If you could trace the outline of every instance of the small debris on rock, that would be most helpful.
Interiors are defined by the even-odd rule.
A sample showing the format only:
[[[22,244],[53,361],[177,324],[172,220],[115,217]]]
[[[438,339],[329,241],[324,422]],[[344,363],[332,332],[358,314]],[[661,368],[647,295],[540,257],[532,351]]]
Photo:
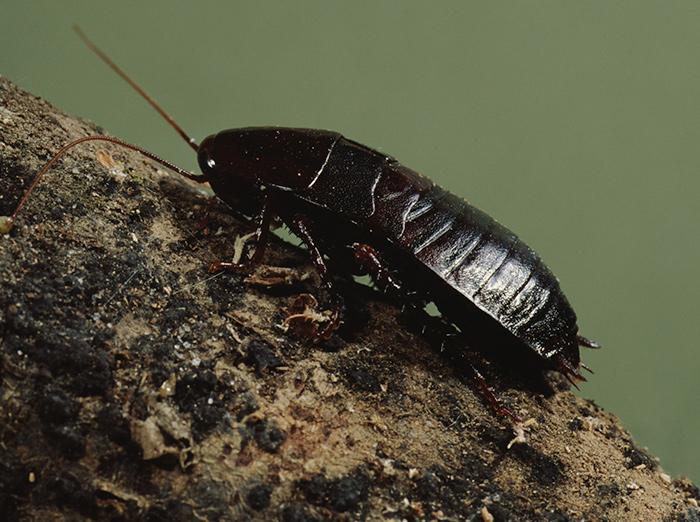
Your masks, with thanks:
[[[0,107],[0,123],[2,123],[8,125],[13,122],[12,121],[13,117],[16,116],[13,112],[3,107]]]
[[[99,163],[109,171],[113,175],[124,178],[128,175],[123,171],[123,166],[118,162],[114,160],[110,153],[103,149],[101,149],[96,152],[96,157]]]
[[[246,495],[246,502],[254,511],[261,511],[269,507],[272,490],[271,486],[264,484],[258,484],[251,488]]]
[[[99,163],[105,167],[105,168],[110,169],[114,167],[116,163],[110,154],[105,149],[101,149],[96,152],[96,157]]]
[[[273,420],[263,419],[250,419],[246,424],[244,436],[244,441],[252,437],[255,441],[260,449],[269,453],[275,453],[284,442],[287,436],[284,430],[278,427],[277,423]]]
[[[390,459],[379,459],[382,466],[382,474],[388,477],[392,477],[396,475],[396,470],[394,467],[394,461]]]
[[[330,479],[322,474],[317,474],[310,478],[298,481],[297,486],[309,502],[316,505],[324,506],[338,512],[356,511],[367,500],[370,487],[370,477],[366,472],[364,468],[360,467],[347,475],[336,478]]]
[[[298,268],[293,268],[264,265],[258,265],[244,280],[244,282],[253,285],[265,287],[269,288],[281,286],[290,286],[308,280],[312,274],[306,270],[302,270]]]
[[[13,227],[13,220],[8,216],[0,216],[0,234],[9,234],[11,231]]]
[[[150,417],[144,421],[134,420],[131,425],[131,433],[133,440],[142,448],[142,456],[144,460],[150,460],[155,459],[169,452],[172,452],[172,448],[168,448],[165,443],[164,438],[153,417]]]
[[[256,232],[252,232],[247,234],[241,235],[237,235],[234,241],[234,251],[233,256],[231,262],[235,264],[240,263],[243,256],[244,251],[246,242],[256,234]],[[216,233],[218,236],[220,232],[224,233],[220,228]]]
[[[164,398],[169,397],[174,395],[175,393],[177,382],[177,374],[171,374],[169,378],[162,383],[160,387],[158,392],[160,397]]]
[[[159,428],[175,440],[186,443],[190,443],[192,438],[190,427],[188,422],[178,415],[174,408],[167,404],[158,402],[153,407],[153,414],[150,418],[154,419]]]
[[[534,418],[530,418],[525,421],[521,423],[517,423],[513,428],[515,436],[507,445],[507,449],[509,449],[515,444],[520,444],[528,442],[525,436],[525,430],[528,428],[537,424],[537,422]]]
[[[628,469],[642,469],[644,467],[653,470],[657,467],[656,461],[647,453],[645,449],[641,449],[632,445],[627,446],[623,452],[625,459],[625,464]],[[643,467],[639,467],[643,465]]]
[[[495,520],[493,515],[491,514],[486,506],[483,506],[480,512],[482,519],[483,522],[494,522]]]
[[[277,368],[283,365],[282,361],[277,356],[269,343],[257,339],[253,339],[248,343],[246,353],[245,362],[251,365],[255,368],[256,373],[260,378],[265,370]]]
[[[320,312],[318,309],[318,303],[314,296],[310,294],[300,294],[294,301],[285,311],[286,317],[281,326],[284,331],[288,332],[297,337],[304,338],[312,338],[318,335],[320,324],[330,321],[330,313],[326,311]]]

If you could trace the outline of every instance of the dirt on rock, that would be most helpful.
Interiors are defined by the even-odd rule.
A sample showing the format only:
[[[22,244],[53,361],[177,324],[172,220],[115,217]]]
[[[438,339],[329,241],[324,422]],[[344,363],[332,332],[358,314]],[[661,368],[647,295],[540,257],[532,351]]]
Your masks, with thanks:
[[[76,148],[47,174],[9,236],[0,237],[0,508],[3,520],[285,520],[496,520],[539,521],[700,520],[698,489],[685,479],[671,480],[648,453],[637,446],[615,416],[551,383],[548,391],[530,390],[508,373],[496,381],[497,392],[528,423],[518,431],[493,415],[471,391],[450,358],[424,336],[404,329],[400,309],[365,287],[347,284],[348,307],[356,312],[341,333],[320,346],[285,332],[284,315],[301,293],[317,294],[316,279],[303,276],[268,287],[245,280],[246,274],[209,275],[206,267],[214,260],[230,257],[235,238],[251,231],[208,194],[134,154],[110,145],[88,143]],[[0,77],[0,215],[10,214],[35,171],[62,145],[75,138],[102,131],[93,124],[67,115]],[[275,240],[264,263],[311,273],[304,252]],[[196,225],[208,213],[208,225]]]

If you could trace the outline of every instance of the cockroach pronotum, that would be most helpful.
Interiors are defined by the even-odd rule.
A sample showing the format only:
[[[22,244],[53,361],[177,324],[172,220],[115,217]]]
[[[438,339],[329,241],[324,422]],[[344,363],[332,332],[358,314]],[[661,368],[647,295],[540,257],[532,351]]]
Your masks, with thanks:
[[[575,314],[557,280],[537,254],[509,230],[484,213],[385,154],[348,139],[336,132],[303,128],[255,127],[226,130],[206,137],[199,145],[139,86],[76,27],[84,42],[158,111],[196,152],[202,175],[191,174],[141,148],[109,136],[95,135],[77,139],[63,146],[37,174],[11,216],[4,219],[3,228],[8,231],[44,173],[69,149],[86,141],[106,141],[132,149],[198,183],[208,183],[218,197],[242,215],[256,220],[257,228],[252,243],[252,254],[242,262],[214,262],[209,271],[240,270],[261,262],[274,217],[284,222],[305,244],[324,285],[333,293],[333,275],[369,274],[378,288],[422,306],[433,301],[444,317],[468,337],[480,336],[506,350],[529,350],[535,354],[542,370],[555,369],[573,383],[582,379],[579,346],[596,348],[600,345],[580,335]],[[498,414],[516,417],[497,400],[480,373],[471,367],[476,387]],[[335,306],[331,319],[317,335],[326,338],[340,325],[340,306]]]

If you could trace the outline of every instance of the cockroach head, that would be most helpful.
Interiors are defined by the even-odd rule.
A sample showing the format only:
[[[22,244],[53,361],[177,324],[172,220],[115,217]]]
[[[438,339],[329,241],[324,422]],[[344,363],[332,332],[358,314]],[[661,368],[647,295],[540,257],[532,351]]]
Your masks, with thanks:
[[[198,151],[198,163],[203,173],[217,193],[217,186],[234,184],[242,187],[257,188],[260,184],[258,173],[262,168],[256,166],[262,156],[259,151],[254,150],[244,138],[245,134],[238,135],[231,131],[224,131],[205,138],[199,146]]]
[[[222,131],[205,139],[199,147],[198,156],[200,167],[211,184],[214,191],[219,195],[219,188],[223,189],[223,184],[232,184],[259,191],[263,186],[285,191],[302,191],[312,184],[324,166],[335,142],[339,139],[338,133],[308,129],[269,127],[249,127]]]
[[[255,214],[262,193],[263,187],[255,169],[246,158],[246,151],[242,149],[237,142],[220,133],[206,137],[199,145],[197,155],[200,168],[204,176],[217,196],[231,206],[245,214]]]

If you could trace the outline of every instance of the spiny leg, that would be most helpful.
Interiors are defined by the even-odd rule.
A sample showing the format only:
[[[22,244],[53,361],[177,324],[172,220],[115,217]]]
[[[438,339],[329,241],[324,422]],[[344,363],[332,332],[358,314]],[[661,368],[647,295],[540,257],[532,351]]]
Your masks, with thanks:
[[[556,367],[556,370],[560,372],[570,383],[573,386],[578,390],[579,388],[576,381],[584,382],[588,380],[561,354],[557,354],[551,358]]]
[[[261,262],[268,242],[270,227],[274,215],[270,198],[265,195],[261,209],[256,219],[257,226],[252,240],[253,250],[252,256],[248,257],[243,254],[243,260],[238,262],[233,262],[213,261],[209,267],[209,273],[215,273],[223,270],[230,271],[237,271],[250,269]]]
[[[485,377],[470,363],[466,365],[469,373],[468,377],[475,390],[488,405],[497,416],[509,418],[518,424],[523,420],[504,405],[489,385]]]
[[[320,339],[328,339],[340,324],[342,305],[339,294],[335,290],[333,281],[330,275],[325,261],[313,237],[312,229],[313,225],[312,221],[308,216],[300,214],[295,214],[291,219],[288,225],[294,234],[298,236],[305,244],[310,254],[312,263],[318,273],[322,283],[330,292],[334,301],[332,314],[328,324],[322,329],[318,333],[316,337]]]
[[[421,326],[421,334],[425,335],[427,329],[436,322],[443,323],[445,322],[426,313],[425,308],[427,303],[426,296],[408,287],[389,266],[378,251],[370,245],[365,243],[353,243],[350,247],[355,263],[361,268],[363,272],[369,275],[377,288],[386,295],[396,300],[401,307],[401,314],[407,326],[414,328],[416,323],[411,317],[416,318]],[[439,342],[444,342],[444,338],[455,335],[453,328],[448,334],[443,333],[443,329],[439,328]]]
[[[411,315],[411,326],[421,325],[421,334],[435,344],[440,343],[440,351],[449,354],[450,359],[454,360],[459,371],[464,371],[467,379],[472,389],[486,404],[496,416],[510,419],[516,423],[520,423],[522,419],[502,403],[488,382],[486,378],[469,359],[468,349],[464,346],[465,341],[464,334],[455,329],[453,325],[441,318],[431,316],[423,309],[413,308]]]
[[[353,243],[351,246],[354,258],[363,270],[368,273],[379,290],[387,294],[404,296],[407,292],[404,289],[402,284],[392,273],[382,259],[379,253],[370,245],[363,243]]]

